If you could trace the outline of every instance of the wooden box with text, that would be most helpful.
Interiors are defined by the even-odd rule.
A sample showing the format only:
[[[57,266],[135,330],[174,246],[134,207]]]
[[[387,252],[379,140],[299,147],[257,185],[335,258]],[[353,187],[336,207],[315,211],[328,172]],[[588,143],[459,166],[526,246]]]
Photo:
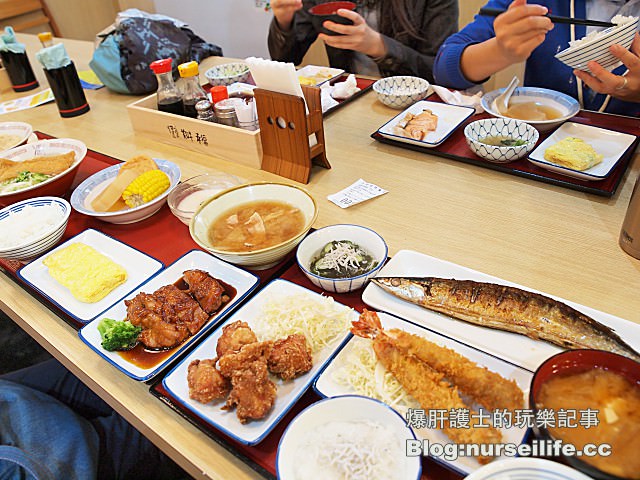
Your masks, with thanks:
[[[158,111],[157,106],[156,93],[127,105],[129,116],[134,129],[137,133],[161,142],[181,147],[190,150],[214,156],[254,168],[260,169],[262,164],[262,146],[259,130],[251,131],[224,125]]]

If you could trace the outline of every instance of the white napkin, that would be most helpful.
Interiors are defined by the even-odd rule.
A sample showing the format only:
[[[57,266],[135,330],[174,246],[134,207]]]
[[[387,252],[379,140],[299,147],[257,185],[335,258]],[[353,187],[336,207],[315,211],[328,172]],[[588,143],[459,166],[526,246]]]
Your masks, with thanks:
[[[481,105],[481,98],[484,92],[480,86],[475,86],[467,90],[461,91],[452,91],[445,87],[435,85],[431,85],[436,94],[446,103],[454,105],[468,106],[475,108],[476,113],[482,113],[484,110]]]
[[[300,85],[294,64],[262,59],[263,58],[249,57],[245,61],[248,65],[256,85],[260,88],[281,93],[298,96],[304,99],[304,95]]]

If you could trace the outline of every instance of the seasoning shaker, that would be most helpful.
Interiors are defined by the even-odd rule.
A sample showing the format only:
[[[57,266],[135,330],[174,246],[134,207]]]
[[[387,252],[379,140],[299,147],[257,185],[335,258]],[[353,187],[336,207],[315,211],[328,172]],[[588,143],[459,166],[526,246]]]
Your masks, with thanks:
[[[201,100],[196,103],[195,107],[197,112],[197,119],[205,121],[214,122],[216,121],[216,119],[211,102],[207,100]]]
[[[620,246],[626,253],[640,260],[640,175],[636,181],[622,226],[619,241]]]
[[[238,105],[238,101],[242,103],[242,99],[231,99],[227,99],[221,100],[215,104],[214,109],[217,122],[229,126],[238,127],[238,120],[236,112],[236,106]]]
[[[212,101],[214,105],[218,102],[225,99],[229,98],[228,90],[225,85],[219,85],[211,88],[210,92]]]

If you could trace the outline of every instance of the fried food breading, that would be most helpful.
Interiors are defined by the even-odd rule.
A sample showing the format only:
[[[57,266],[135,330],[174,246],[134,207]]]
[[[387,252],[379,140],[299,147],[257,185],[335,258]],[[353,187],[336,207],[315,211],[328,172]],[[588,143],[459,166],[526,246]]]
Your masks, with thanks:
[[[507,380],[500,375],[476,364],[467,358],[451,349],[436,344],[416,335],[408,333],[398,329],[391,329],[387,333],[396,340],[397,347],[440,372],[463,393],[489,410],[502,409],[514,410],[523,408],[524,404],[523,393],[514,380]]]
[[[229,380],[222,376],[215,366],[215,360],[211,359],[206,359],[202,360],[195,360],[189,365],[187,378],[190,398],[202,403],[208,403],[216,399],[221,399],[227,396],[231,388]]]
[[[257,420],[265,417],[274,404],[277,391],[276,385],[269,379],[266,360],[263,356],[260,360],[251,362],[244,368],[239,370],[235,370],[231,378],[232,389],[230,394],[223,409],[228,411],[236,407],[236,414],[239,420],[243,424],[250,420]]]
[[[220,283],[206,272],[201,270],[194,269],[183,272],[183,279],[190,286],[188,291],[200,305],[204,311],[211,315],[219,309],[223,302],[224,290]]]
[[[243,345],[245,345],[257,342],[257,337],[246,322],[238,320],[223,327],[221,336],[218,340],[216,348],[216,353],[219,358],[226,354],[240,351]]]
[[[305,336],[301,334],[293,334],[284,339],[279,339],[275,341],[267,359],[268,367],[269,371],[274,374],[285,380],[290,380],[311,370],[312,364],[311,350],[307,343]]]
[[[63,154],[48,156],[37,156],[32,159],[23,161],[13,161],[5,159],[0,159],[0,182],[14,178],[21,172],[27,171],[49,175],[56,175],[62,172],[72,166],[75,160],[75,152],[72,150]]]
[[[243,345],[239,351],[226,354],[218,358],[218,364],[221,374],[228,378],[232,378],[234,372],[245,369],[252,363],[259,361],[264,361],[266,366],[267,359],[273,344],[271,341],[265,341],[263,342],[255,342]]]

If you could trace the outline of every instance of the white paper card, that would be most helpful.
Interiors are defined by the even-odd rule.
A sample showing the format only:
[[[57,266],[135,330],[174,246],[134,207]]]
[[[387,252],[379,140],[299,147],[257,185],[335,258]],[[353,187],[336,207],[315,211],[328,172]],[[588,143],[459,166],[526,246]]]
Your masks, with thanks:
[[[342,208],[346,208],[387,193],[387,191],[373,184],[365,182],[362,178],[355,182],[355,183],[343,190],[327,197],[330,201]]]

